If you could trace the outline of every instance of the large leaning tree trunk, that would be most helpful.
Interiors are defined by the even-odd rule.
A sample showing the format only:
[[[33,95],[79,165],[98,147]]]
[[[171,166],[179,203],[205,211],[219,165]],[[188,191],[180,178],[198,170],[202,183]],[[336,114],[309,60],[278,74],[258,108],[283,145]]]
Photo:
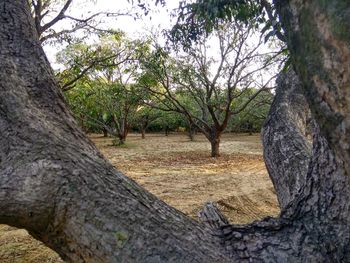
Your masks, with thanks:
[[[285,24],[296,65],[296,69],[306,87],[308,100],[316,121],[311,158],[306,152],[301,155],[300,165],[305,166],[305,158],[310,159],[307,169],[299,169],[282,176],[300,178],[297,191],[289,191],[287,196],[279,199],[283,207],[280,218],[269,218],[247,225],[230,225],[220,216],[220,223],[213,228],[190,219],[178,211],[170,207],[115,170],[101,155],[94,146],[77,127],[76,123],[67,109],[36,35],[27,0],[0,0],[0,204],[0,223],[26,228],[34,236],[59,253],[62,258],[70,262],[301,262],[350,262],[349,173],[349,95],[350,67],[344,59],[349,57],[348,44],[328,22],[324,6],[326,1],[281,1],[283,8],[280,12],[287,17]],[[300,50],[313,47],[320,50],[321,62],[316,68],[308,59],[307,52],[299,57],[294,43],[306,44]],[[300,129],[284,129],[292,134],[289,140],[279,144],[290,150],[291,155],[297,151],[302,152],[301,144],[288,147],[296,140],[307,140],[300,135]],[[290,178],[280,179],[274,160],[267,156],[270,175],[275,184],[293,182]],[[349,8],[335,4],[330,10],[338,9],[341,19],[349,19]],[[327,39],[319,41],[317,31],[326,29],[317,23],[320,17],[327,28]],[[288,119],[286,125],[297,126],[304,121],[300,115],[301,120],[297,117]],[[308,40],[301,37],[305,26],[315,31]],[[279,123],[271,122],[265,126],[266,131],[279,128]],[[278,197],[290,186],[276,187]],[[292,21],[298,21],[298,31],[288,25]],[[293,87],[281,81],[280,88],[289,89]],[[321,69],[323,75],[318,78],[311,74]],[[277,101],[284,96],[276,96],[275,105],[291,100]],[[280,150],[276,147],[269,156]],[[302,60],[306,63],[304,68],[297,68],[303,65]]]
[[[285,73],[280,73],[277,82],[277,86],[275,98],[271,106],[270,111],[262,130],[264,155],[265,163],[271,179],[278,194],[277,196],[282,209],[286,208],[291,201],[296,197],[301,189],[305,184],[306,177],[312,152],[312,142],[306,138],[310,128],[310,112],[308,104],[303,94],[302,85],[297,75],[292,69]]]

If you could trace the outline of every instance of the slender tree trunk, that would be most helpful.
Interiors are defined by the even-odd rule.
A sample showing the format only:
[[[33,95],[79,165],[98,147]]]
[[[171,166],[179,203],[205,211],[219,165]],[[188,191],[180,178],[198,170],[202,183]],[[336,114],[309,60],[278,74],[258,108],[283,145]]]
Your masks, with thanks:
[[[145,130],[146,130],[143,126],[141,129],[141,135],[142,139],[145,139]]]
[[[108,132],[106,128],[103,128],[103,137],[108,137]]]
[[[189,123],[189,124],[188,128],[189,126],[188,134],[190,141],[194,141],[195,132],[195,128],[193,124],[191,123]]]
[[[290,72],[280,74],[277,80],[277,86],[275,98],[271,106],[270,111],[262,130],[262,137],[264,148],[264,157],[266,166],[275,188],[279,194],[277,195],[281,208],[286,208],[289,203],[293,200],[305,184],[306,176],[311,158],[312,150],[312,142],[306,138],[306,132],[310,125],[308,125],[310,113],[308,104],[303,94],[301,82],[293,70],[288,71]]]
[[[220,145],[221,133],[219,131],[213,130],[211,131],[210,131],[208,139],[210,141],[211,145],[211,157],[218,157],[220,156],[220,152],[219,149]]]
[[[280,218],[269,218],[246,225],[230,225],[220,217],[220,225],[210,228],[193,220],[161,201],[113,168],[84,135],[66,107],[49,65],[40,45],[26,0],[0,0],[0,135],[0,223],[26,228],[34,236],[56,251],[68,262],[289,262],[350,262],[350,213],[349,156],[350,134],[349,130],[350,104],[349,88],[350,84],[349,39],[344,37],[340,28],[330,25],[349,25],[349,5],[344,1],[282,1],[281,12],[297,70],[307,90],[306,96],[316,120],[312,156],[306,174],[302,175],[290,173],[286,176],[301,176],[305,180],[298,193],[290,192],[293,197],[283,207]],[[294,140],[283,141],[287,154],[295,154]],[[280,168],[273,159],[267,156],[270,164],[269,171]],[[288,125],[295,125],[301,118],[288,118]],[[284,130],[298,135],[299,129]],[[277,195],[281,195],[284,188],[276,188]],[[273,172],[271,176],[276,183],[278,174]],[[336,19],[328,13],[328,9],[337,14]],[[265,130],[279,128],[271,121],[271,127]],[[287,102],[279,100],[277,95],[275,104]],[[311,30],[316,30],[309,35],[305,34]],[[293,85],[284,85],[288,90]]]

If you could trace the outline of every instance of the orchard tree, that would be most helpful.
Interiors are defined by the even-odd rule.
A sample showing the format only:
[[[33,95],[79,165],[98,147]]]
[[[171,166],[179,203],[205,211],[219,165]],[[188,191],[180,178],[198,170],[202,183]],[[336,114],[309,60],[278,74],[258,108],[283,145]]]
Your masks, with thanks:
[[[58,61],[64,64],[66,68],[59,74],[63,82],[67,83],[61,87],[66,87],[66,91],[72,99],[74,105],[74,99],[80,100],[79,95],[89,93],[89,99],[84,101],[89,104],[81,107],[85,107],[91,108],[91,104],[94,104],[94,109],[84,116],[104,130],[118,139],[113,141],[117,144],[122,145],[125,141],[133,121],[135,121],[136,112],[145,94],[138,89],[135,84],[136,73],[138,72],[138,61],[143,54],[148,49],[146,44],[137,40],[132,41],[126,38],[125,33],[120,32],[113,34],[106,34],[102,35],[97,43],[89,46],[82,43],[68,46],[67,48],[58,54]],[[87,91],[81,90],[87,87]]]
[[[284,28],[294,67],[298,75],[288,74],[280,77],[276,98],[271,109],[269,119],[265,126],[264,147],[269,173],[273,180],[277,195],[286,201],[278,218],[268,218],[245,225],[231,225],[221,217],[217,220],[199,223],[167,205],[126,177],[109,164],[82,132],[66,106],[49,64],[41,47],[27,0],[0,0],[0,62],[0,133],[0,222],[6,224],[27,229],[29,233],[59,253],[63,259],[72,262],[303,262],[350,262],[350,216],[349,149],[350,139],[349,80],[350,73],[348,28],[350,24],[350,4],[345,1],[274,1]],[[310,106],[315,123],[312,151],[303,148],[305,138],[301,132],[304,116],[309,104],[299,101],[303,98],[302,89]],[[212,219],[207,212],[207,207],[202,214],[204,219]]]
[[[159,47],[144,64],[145,75],[141,78],[142,87],[153,94],[153,101],[149,105],[167,111],[175,111],[185,116],[189,122],[205,135],[211,144],[211,157],[218,157],[221,135],[227,127],[230,119],[244,110],[254,99],[259,93],[267,91],[273,87],[274,74],[276,74],[276,64],[279,52],[263,51],[264,39],[256,36],[255,26],[234,21],[229,23],[222,23],[217,31],[209,38],[201,38],[191,45],[184,47],[184,54],[178,53],[175,59],[170,53]],[[237,103],[240,97],[244,96],[254,89],[251,88],[256,88],[256,92],[250,95],[243,105]],[[211,54],[217,46],[217,54]]]
[[[74,116],[79,122],[81,128],[86,132],[95,131],[99,131],[103,130],[107,137],[109,128],[111,125],[111,118],[101,105],[104,105],[98,101],[99,97],[95,95],[98,91],[92,80],[83,82],[79,81],[75,89],[65,92],[65,97],[70,109],[71,109],[74,114]]]
[[[143,139],[147,138],[145,137],[146,131],[151,124],[162,116],[161,112],[158,110],[150,107],[141,103],[138,107],[136,111],[134,125],[136,125],[136,127],[141,133],[142,140]],[[145,99],[146,98],[140,98],[141,101]]]
[[[98,34],[98,40],[94,44],[88,45],[81,41],[78,41],[69,45],[64,49],[56,54],[56,61],[65,67],[57,73],[57,77],[61,85],[62,91],[67,91],[75,87],[77,82],[82,79],[82,81],[92,79],[96,74],[96,72],[105,71],[109,68],[113,68],[122,67],[127,64],[129,65],[134,64],[147,52],[147,43],[137,40],[132,41],[127,38],[125,33],[121,31],[116,31],[112,33],[102,33]]]

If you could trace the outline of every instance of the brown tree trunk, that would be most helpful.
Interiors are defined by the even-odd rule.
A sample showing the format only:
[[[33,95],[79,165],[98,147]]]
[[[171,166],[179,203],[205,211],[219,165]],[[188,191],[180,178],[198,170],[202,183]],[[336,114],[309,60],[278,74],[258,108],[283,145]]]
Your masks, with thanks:
[[[145,139],[145,130],[142,126],[141,131],[141,135],[142,139]]]
[[[123,134],[118,137],[119,139],[118,145],[124,145],[126,140],[126,138],[124,134]]]
[[[196,133],[195,126],[191,121],[190,121],[188,121],[188,134],[190,141],[194,141],[195,131]]]
[[[220,145],[220,136],[215,136],[215,137],[210,139],[211,147],[211,157],[219,157],[220,155],[219,147]]]
[[[106,128],[103,128],[103,137],[108,137],[108,132]]]
[[[236,226],[220,223],[218,228],[209,229],[205,224],[200,224],[162,202],[116,170],[104,158],[82,132],[66,107],[49,65],[40,45],[26,0],[0,0],[0,135],[0,223],[26,228],[31,234],[59,253],[63,259],[72,262],[302,262],[350,262],[350,238],[349,135],[350,100],[349,91],[350,61],[349,41],[335,25],[348,25],[350,12],[346,1],[283,1],[282,13],[297,71],[306,87],[308,100],[316,121],[312,155],[304,181],[297,193],[289,192],[294,198],[285,203],[280,218],[269,218],[247,225]],[[284,146],[291,156],[300,147]],[[289,118],[288,125],[296,125],[300,118]],[[270,171],[275,169],[274,160],[269,160]],[[307,37],[306,29],[315,31]],[[328,10],[337,14],[336,18],[332,17]],[[278,194],[286,188],[276,188]],[[277,95],[275,105],[280,103]],[[295,48],[296,42],[302,46]],[[294,144],[294,140],[285,143]],[[272,173],[272,179],[278,174]],[[221,217],[220,222],[227,223]]]

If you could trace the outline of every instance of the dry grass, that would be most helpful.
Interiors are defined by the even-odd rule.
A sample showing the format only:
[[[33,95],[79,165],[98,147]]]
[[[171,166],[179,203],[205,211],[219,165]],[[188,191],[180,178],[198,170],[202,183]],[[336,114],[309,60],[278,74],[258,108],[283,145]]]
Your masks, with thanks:
[[[254,136],[225,134],[222,139],[221,150],[221,158],[210,158],[210,145],[203,136],[197,136],[195,142],[190,142],[185,135],[173,134],[167,137],[161,134],[152,134],[147,136],[145,140],[141,139],[139,135],[133,134],[128,137],[127,145],[123,147],[113,147],[111,138],[104,138],[99,135],[92,135],[91,138],[107,158],[120,170],[143,186],[164,201],[196,219],[197,212],[206,201],[216,201],[232,223],[247,223],[268,216],[277,216],[279,210],[272,184],[268,176],[263,162],[261,144],[258,134]],[[57,255],[38,242],[29,237],[26,231],[0,225],[0,262],[9,263],[16,262],[26,262],[33,263],[52,262],[56,263],[61,262]]]

